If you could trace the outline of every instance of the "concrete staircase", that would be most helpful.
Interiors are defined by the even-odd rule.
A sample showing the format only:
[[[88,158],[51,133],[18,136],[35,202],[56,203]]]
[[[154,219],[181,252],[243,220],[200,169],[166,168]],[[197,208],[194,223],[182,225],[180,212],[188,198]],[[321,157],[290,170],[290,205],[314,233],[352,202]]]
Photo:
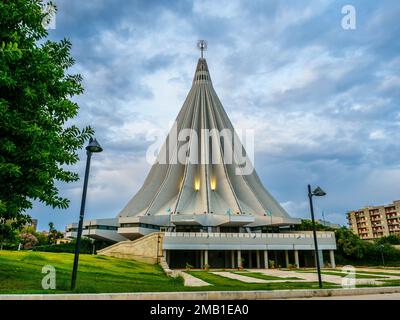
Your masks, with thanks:
[[[98,255],[113,256],[111,257],[130,259],[136,260],[152,264],[158,263],[163,255],[162,248],[163,233],[159,232],[155,232],[140,238],[133,241],[122,241],[98,251],[97,252]]]

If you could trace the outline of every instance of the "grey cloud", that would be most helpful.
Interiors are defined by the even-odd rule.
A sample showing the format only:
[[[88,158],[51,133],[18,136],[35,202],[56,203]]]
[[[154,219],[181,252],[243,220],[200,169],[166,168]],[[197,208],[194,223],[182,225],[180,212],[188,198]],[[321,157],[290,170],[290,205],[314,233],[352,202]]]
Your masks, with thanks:
[[[385,203],[399,197],[391,181],[398,176],[399,132],[399,47],[400,27],[397,23],[400,7],[397,1],[368,2],[359,0],[351,1],[357,10],[357,30],[347,32],[341,28],[341,7],[348,1],[249,1],[172,1],[109,1],[101,0],[86,2],[66,0],[58,0],[57,29],[48,31],[51,39],[70,38],[73,44],[73,55],[78,64],[70,71],[83,73],[86,92],[75,99],[80,105],[80,115],[70,122],[81,126],[92,125],[105,151],[93,159],[87,217],[106,217],[115,215],[140,186],[150,165],[144,159],[147,148],[152,141],[145,132],[165,126],[165,122],[174,119],[190,86],[198,54],[194,42],[203,37],[210,43],[206,54],[215,88],[233,122],[257,129],[255,166],[262,180],[270,191],[295,217],[308,216],[305,190],[307,183],[320,184],[329,195],[317,203],[318,215],[323,209],[328,220],[345,224],[345,210],[360,207],[368,202]],[[71,198],[71,208],[65,211],[56,210],[36,204],[32,214],[40,219],[40,228],[45,228],[50,219],[60,228],[77,219],[79,209],[81,181],[68,185],[60,184],[60,190]],[[72,169],[83,175],[85,155],[82,149],[80,163]]]

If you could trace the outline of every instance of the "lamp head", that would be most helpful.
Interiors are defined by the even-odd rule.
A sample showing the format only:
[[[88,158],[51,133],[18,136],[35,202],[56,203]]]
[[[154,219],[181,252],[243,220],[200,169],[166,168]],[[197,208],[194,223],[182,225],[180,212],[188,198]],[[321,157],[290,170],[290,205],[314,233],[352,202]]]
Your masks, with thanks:
[[[313,195],[318,196],[324,196],[327,194],[318,186],[312,193]]]
[[[87,145],[86,150],[92,153],[98,153],[103,151],[103,149],[100,145],[96,139],[90,138],[88,146]]]

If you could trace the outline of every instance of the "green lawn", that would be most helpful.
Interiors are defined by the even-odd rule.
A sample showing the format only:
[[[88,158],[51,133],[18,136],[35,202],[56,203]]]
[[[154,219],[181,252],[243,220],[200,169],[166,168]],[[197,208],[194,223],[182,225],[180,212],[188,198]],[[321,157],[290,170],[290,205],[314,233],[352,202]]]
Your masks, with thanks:
[[[181,278],[174,279],[165,275],[160,266],[143,263],[135,261],[102,256],[87,255],[83,254],[80,258],[76,293],[138,292],[186,291],[243,290],[307,289],[314,289],[318,287],[317,282],[292,282],[259,284],[245,283],[237,280],[229,279],[204,271],[189,271],[195,276],[209,282],[213,286],[201,287],[185,287]],[[71,273],[73,262],[73,254],[67,253],[51,253],[20,251],[0,251],[0,294],[25,293],[70,293],[70,285]],[[45,275],[41,272],[44,265],[53,265],[56,270],[56,290],[44,290],[41,286],[41,281]],[[260,274],[247,272],[248,276],[267,278]],[[334,287],[334,285],[326,283],[326,287]]]
[[[76,292],[96,293],[103,292],[128,292],[182,291],[186,289],[181,279],[174,279],[166,276],[159,265],[151,265],[139,262],[108,257],[82,254],[80,258]],[[11,293],[61,293],[70,292],[71,273],[73,262],[73,254],[67,253],[17,252],[12,251],[0,251],[0,294]],[[42,278],[46,275],[41,273],[44,265],[53,265],[56,270],[56,290],[43,290],[41,286]]]
[[[262,290],[297,289],[318,289],[318,282],[285,282],[260,284],[256,283],[246,283],[216,275],[209,272],[192,270],[189,273],[211,284],[211,286],[201,287],[185,287],[181,278],[176,279],[166,276],[160,266],[135,261],[102,256],[87,255],[83,254],[80,259],[76,293],[139,292],[213,291]],[[0,251],[0,294],[25,293],[69,293],[73,258],[73,254],[67,253],[52,253],[21,251]],[[46,265],[54,266],[56,270],[56,290],[44,290],[41,286],[41,281],[46,274],[42,274],[42,268]],[[294,277],[285,278],[267,275],[255,272],[241,271],[231,271],[233,272],[256,278],[268,280],[298,280]],[[375,278],[379,276],[390,275],[383,272],[363,272],[363,274],[356,273],[358,278]],[[390,285],[400,285],[400,280],[384,281],[383,286]],[[329,274],[342,275],[339,271],[326,269],[324,273]],[[324,288],[341,287],[330,283],[324,283]],[[311,269],[302,271],[315,271]]]

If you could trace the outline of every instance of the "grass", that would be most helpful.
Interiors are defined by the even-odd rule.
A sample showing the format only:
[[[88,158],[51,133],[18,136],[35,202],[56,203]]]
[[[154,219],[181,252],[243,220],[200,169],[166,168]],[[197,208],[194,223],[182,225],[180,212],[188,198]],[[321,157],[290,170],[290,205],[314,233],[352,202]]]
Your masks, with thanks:
[[[80,255],[76,292],[94,293],[105,292],[130,292],[137,291],[141,292],[164,291],[184,291],[183,281],[179,278],[175,279],[166,276],[159,265],[151,265],[135,261],[118,259],[109,257],[86,255]],[[70,293],[71,272],[73,263],[73,254],[63,253],[23,252],[0,251],[0,294],[9,293]],[[56,290],[43,290],[41,284],[43,278],[42,269],[46,265],[53,265],[56,270]]]
[[[173,278],[166,276],[160,266],[135,261],[102,256],[84,255],[80,256],[77,284],[77,288],[73,293],[100,293],[123,292],[166,292],[189,291],[220,291],[299,289],[318,289],[318,282],[295,282],[245,283],[238,280],[226,278],[206,271],[198,271],[194,270],[187,272],[211,284],[211,286],[203,287],[185,287],[181,278]],[[73,261],[73,254],[67,253],[0,251],[0,294],[13,294],[22,293],[26,294],[37,293],[70,293],[70,284]],[[41,282],[44,276],[41,269],[46,265],[52,265],[56,270],[56,290],[44,290],[41,286]],[[233,271],[235,273],[267,280],[299,280],[295,277],[276,277],[255,272]],[[380,280],[385,281],[383,286],[400,285],[400,280]],[[336,288],[341,286],[324,282],[324,288]],[[324,272],[333,272],[328,269]]]
[[[166,276],[160,266],[135,261],[102,256],[84,255],[80,255],[77,283],[77,288],[73,293],[100,293],[123,292],[166,292],[189,291],[213,291],[220,290],[224,291],[251,290],[303,289],[314,289],[318,287],[317,282],[291,282],[256,284],[243,282],[218,276],[205,271],[190,271],[189,273],[213,285],[205,287],[185,287],[181,278],[173,278]],[[73,262],[73,254],[67,253],[0,251],[0,294],[13,294],[22,293],[26,294],[41,293],[49,294],[56,293],[71,293],[70,288],[71,273]],[[46,265],[52,265],[56,270],[56,290],[42,290],[41,282],[44,276],[41,269]],[[263,275],[257,273],[247,272],[247,276],[262,277]],[[334,287],[336,286],[325,282],[326,287]],[[262,278],[267,279],[268,275]]]

